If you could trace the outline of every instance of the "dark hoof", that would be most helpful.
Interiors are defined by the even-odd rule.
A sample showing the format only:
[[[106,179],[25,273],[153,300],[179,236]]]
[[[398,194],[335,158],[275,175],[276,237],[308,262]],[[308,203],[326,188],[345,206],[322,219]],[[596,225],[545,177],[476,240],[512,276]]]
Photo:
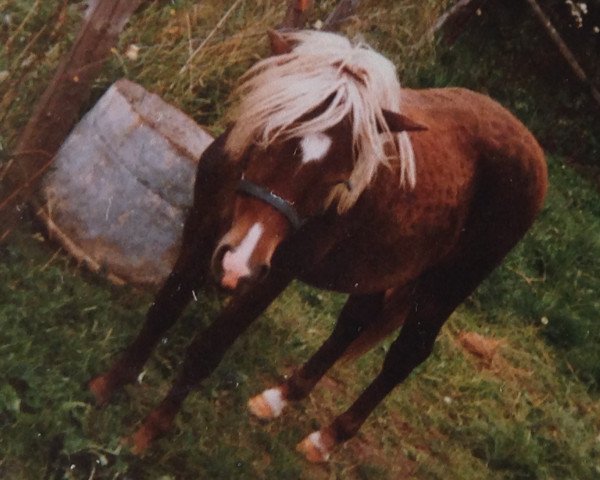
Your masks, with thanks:
[[[155,440],[169,431],[172,425],[172,418],[163,414],[160,410],[156,410],[149,415],[144,421],[141,427],[132,435],[124,440],[122,443],[132,450],[130,451],[136,455],[143,455],[144,453]]]
[[[154,440],[159,436],[159,432],[154,431],[150,426],[143,425],[132,435],[122,439],[121,443],[131,451],[135,456],[143,456]]]
[[[91,380],[88,384],[88,388],[94,397],[96,405],[99,407],[104,407],[110,400],[114,392],[114,389],[111,385],[106,375],[101,375]]]

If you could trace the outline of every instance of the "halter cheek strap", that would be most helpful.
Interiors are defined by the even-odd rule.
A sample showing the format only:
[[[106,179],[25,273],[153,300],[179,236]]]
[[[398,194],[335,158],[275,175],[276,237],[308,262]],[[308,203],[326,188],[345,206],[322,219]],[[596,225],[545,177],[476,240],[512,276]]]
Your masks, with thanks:
[[[295,230],[297,230],[303,226],[306,221],[306,219],[301,218],[292,203],[269,190],[242,177],[238,184],[237,191],[256,198],[266,203],[285,216]]]

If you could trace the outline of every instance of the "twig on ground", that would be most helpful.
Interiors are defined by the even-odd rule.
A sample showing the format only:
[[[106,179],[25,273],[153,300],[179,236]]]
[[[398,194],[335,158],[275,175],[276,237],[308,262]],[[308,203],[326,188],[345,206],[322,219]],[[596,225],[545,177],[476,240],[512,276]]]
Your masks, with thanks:
[[[517,269],[508,266],[508,270],[512,272],[518,276],[527,283],[530,287],[533,283],[541,282],[543,283],[546,279],[544,274],[542,277],[537,278],[528,276],[522,272]]]
[[[39,270],[41,272],[46,270],[53,262],[58,256],[62,250],[62,247],[59,247],[51,257]]]

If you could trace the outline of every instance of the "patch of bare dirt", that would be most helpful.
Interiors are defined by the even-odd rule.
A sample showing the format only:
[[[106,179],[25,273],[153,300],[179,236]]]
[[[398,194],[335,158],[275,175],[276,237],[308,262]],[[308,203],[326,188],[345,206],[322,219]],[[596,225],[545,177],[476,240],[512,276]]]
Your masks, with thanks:
[[[514,366],[502,356],[502,349],[508,345],[507,339],[502,339],[487,337],[475,332],[467,332],[463,331],[458,334],[456,338],[457,344],[473,358],[476,360],[477,365],[480,369],[489,371],[501,379],[514,382],[518,382],[529,379],[533,375],[532,371],[519,368]]]
[[[459,333],[457,339],[461,347],[479,360],[484,367],[491,368],[497,356],[499,348],[507,342],[503,339],[496,339],[484,336],[475,332],[463,332],[465,331]]]

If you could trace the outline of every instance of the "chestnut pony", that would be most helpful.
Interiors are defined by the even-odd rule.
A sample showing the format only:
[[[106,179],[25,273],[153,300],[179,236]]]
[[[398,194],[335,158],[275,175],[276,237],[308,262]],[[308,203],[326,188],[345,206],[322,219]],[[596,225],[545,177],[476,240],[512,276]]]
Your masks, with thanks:
[[[197,172],[194,203],[186,222],[179,260],[150,308],[141,332],[108,372],[89,382],[98,403],[105,404],[117,389],[136,378],[160,338],[175,321],[193,295],[193,290],[212,276],[234,294],[211,326],[192,339],[181,372],[165,399],[152,411],[132,438],[134,451],[143,451],[155,437],[167,431],[187,394],[214,370],[228,348],[295,277],[319,288],[350,294],[330,336],[315,354],[285,382],[249,400],[250,411],[262,418],[278,417],[288,402],[305,398],[325,372],[342,356],[363,353],[388,334],[400,329],[379,373],[348,410],[324,428],[307,436],[298,446],[310,461],[324,461],[336,445],[352,437],[381,400],[430,355],[438,332],[453,311],[497,265],[526,232],[541,208],[547,185],[547,172],[542,150],[527,129],[505,109],[485,96],[457,88],[422,90],[400,89],[393,64],[370,48],[330,33],[300,31],[269,34],[274,55],[258,63],[242,78],[230,127],[203,153]]]

